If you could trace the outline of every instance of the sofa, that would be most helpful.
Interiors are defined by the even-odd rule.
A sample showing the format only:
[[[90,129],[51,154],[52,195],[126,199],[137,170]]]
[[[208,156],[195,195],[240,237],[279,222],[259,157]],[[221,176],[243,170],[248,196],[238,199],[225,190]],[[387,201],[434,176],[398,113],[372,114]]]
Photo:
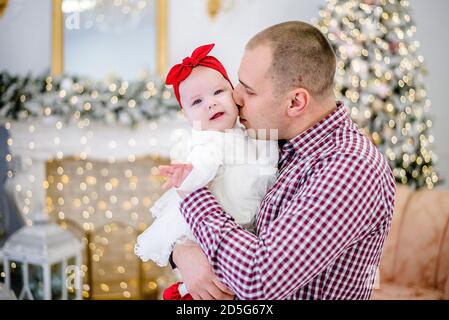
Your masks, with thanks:
[[[373,300],[400,300],[407,299],[429,300],[442,299],[449,300],[449,190],[439,189],[414,191],[404,186],[397,186],[395,208],[390,232],[386,241],[381,259],[378,277],[372,297]]]

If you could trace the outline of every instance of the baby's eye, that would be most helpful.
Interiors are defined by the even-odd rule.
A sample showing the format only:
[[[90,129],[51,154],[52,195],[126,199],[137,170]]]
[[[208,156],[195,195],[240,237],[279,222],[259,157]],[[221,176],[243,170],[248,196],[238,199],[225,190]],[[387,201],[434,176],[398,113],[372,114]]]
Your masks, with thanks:
[[[215,91],[214,94],[215,95],[217,95],[225,91],[221,89],[219,89]]]
[[[254,93],[250,91],[246,90],[246,93],[251,96],[255,94],[256,93]]]
[[[197,99],[193,101],[192,106],[196,105],[200,103],[201,103],[202,100],[201,99]]]

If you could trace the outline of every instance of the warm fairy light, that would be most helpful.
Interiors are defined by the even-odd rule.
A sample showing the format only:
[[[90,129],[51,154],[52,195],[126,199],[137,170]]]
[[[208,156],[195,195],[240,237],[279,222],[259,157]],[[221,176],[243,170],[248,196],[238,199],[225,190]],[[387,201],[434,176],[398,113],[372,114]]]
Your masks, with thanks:
[[[423,73],[424,58],[418,54],[419,42],[412,38],[416,35],[416,27],[413,22],[409,1],[403,0],[328,0],[326,5],[319,12],[320,19],[316,26],[327,35],[338,56],[336,75],[336,91],[338,99],[344,100],[353,118],[387,157],[397,181],[417,187],[426,187],[430,189],[439,181],[438,175],[430,164],[435,163],[435,157],[431,149],[435,139],[427,131],[433,125],[427,114],[431,105],[424,86]]]
[[[81,241],[90,252],[94,270],[98,270],[100,276],[106,276],[110,271],[97,267],[106,260],[105,255],[121,232],[128,235],[131,240],[151,222],[149,208],[159,196],[160,182],[156,179],[147,179],[148,174],[156,169],[151,166],[139,171],[139,158],[134,152],[129,154],[125,160],[119,160],[112,156],[100,165],[94,164],[89,158],[91,152],[89,143],[95,136],[94,130],[89,127],[95,120],[121,123],[122,115],[131,115],[131,123],[124,123],[129,125],[142,119],[156,118],[166,106],[175,110],[179,109],[170,90],[159,82],[148,81],[139,90],[134,83],[116,81],[107,85],[104,89],[100,85],[95,91],[89,83],[78,83],[71,79],[68,85],[60,82],[59,78],[46,77],[43,84],[40,88],[42,96],[51,97],[48,101],[58,101],[40,106],[39,112],[21,109],[17,114],[19,119],[32,119],[32,117],[47,117],[48,123],[59,133],[48,137],[50,143],[60,148],[48,165],[53,168],[42,181],[32,174],[24,176],[30,184],[39,183],[46,193],[45,203],[48,213],[60,222],[63,228],[72,229],[74,220],[84,234]],[[137,279],[124,277],[134,270],[123,262],[114,262],[113,270],[125,279],[119,285],[104,281],[98,285],[102,291],[112,293],[118,286],[123,298],[135,298],[139,284]],[[82,151],[75,155],[67,154],[63,147],[65,140],[62,130],[73,124],[77,128],[85,130],[78,138]],[[33,188],[17,183],[14,190],[22,196],[24,205],[20,208],[25,217],[26,224],[31,225],[30,215],[33,209]],[[83,283],[82,294],[84,298],[95,297],[94,289]],[[32,95],[22,94],[17,98],[25,107],[34,101]],[[122,245],[128,252],[125,259],[137,259],[132,252],[133,244],[128,241]],[[25,142],[25,147],[32,151],[40,148],[39,141],[31,139]],[[158,283],[164,282],[158,276],[152,281],[145,280],[150,290],[158,290]],[[40,126],[35,124],[27,125],[26,130],[31,134],[40,133]],[[114,222],[121,217],[126,217],[127,226],[120,230]],[[76,158],[76,165],[72,167],[64,165],[68,156]],[[148,145],[154,146],[161,143],[149,133]],[[111,107],[126,111],[105,115],[104,111]],[[130,138],[125,146],[134,148],[138,145],[136,139]],[[121,148],[116,141],[112,140],[106,143],[112,149]],[[140,188],[151,185],[145,197],[135,196],[142,193]],[[155,121],[150,121],[149,130],[157,130],[159,124]],[[61,106],[70,106],[71,110],[60,118],[62,110]],[[81,273],[84,279],[89,273],[87,265],[83,265]],[[3,126],[9,131],[15,121],[6,121]],[[24,158],[22,164],[28,166],[34,165],[31,159]],[[13,155],[8,153],[4,156],[8,163],[13,162]],[[6,144],[10,147],[15,147],[15,141],[9,137]],[[162,158],[157,154],[151,156],[151,161],[158,161]],[[115,165],[127,166],[120,172],[116,172]],[[147,104],[155,101],[158,108],[154,109]],[[7,170],[8,177],[13,177],[13,170]],[[95,112],[103,109],[95,119]],[[88,239],[88,234],[97,236]]]
[[[136,225],[137,228],[142,228],[149,223],[141,223],[142,219],[148,219],[148,213],[140,215],[135,211],[141,206],[146,212],[153,201],[147,196],[141,199],[137,196],[119,197],[120,188],[127,187],[131,190],[130,186],[122,182],[127,181],[137,187],[141,184],[149,184],[146,179],[139,180],[137,174],[145,176],[150,172],[154,172],[154,167],[145,169],[144,173],[134,172],[134,168],[125,168],[121,174],[111,173],[112,167],[97,166],[93,161],[87,161],[82,165],[76,164],[70,170],[60,163],[54,166],[54,175],[50,174],[46,180],[49,186],[49,190],[57,190],[58,183],[64,187],[63,192],[67,188],[71,189],[79,187],[81,198],[76,198],[68,205],[72,208],[69,216],[59,207],[52,203],[48,204],[59,220],[64,221],[71,218],[75,210],[81,210],[80,215],[84,221],[81,225],[85,232],[93,232],[97,228],[94,220],[99,218],[97,211],[108,221],[114,221],[117,217],[114,205],[120,206],[119,212],[126,212],[127,221]],[[106,248],[101,246],[107,246],[116,235],[117,225],[115,223],[103,225],[104,237],[95,236],[90,243],[82,242],[92,250],[91,262],[95,264],[100,264]],[[138,286],[131,287],[126,280],[119,286],[123,296],[135,297],[134,291]],[[122,264],[113,267],[114,271],[123,275],[127,274],[128,267]],[[91,188],[95,188],[100,183],[109,190],[104,189],[109,195],[99,192],[92,192]],[[135,258],[132,253],[133,243],[127,242],[123,247],[132,254],[125,259]],[[135,238],[136,230],[128,225],[124,232]],[[87,297],[92,295],[91,289],[83,287],[83,296]],[[107,282],[102,282],[109,287],[109,292],[116,291],[117,287]],[[100,275],[107,276],[106,270],[98,270]],[[150,158],[157,161],[159,156]],[[57,178],[52,177],[57,173]],[[160,184],[154,184],[159,188]],[[151,184],[156,183],[150,180]],[[151,193],[151,197],[156,196]],[[95,199],[95,203],[90,204]]]

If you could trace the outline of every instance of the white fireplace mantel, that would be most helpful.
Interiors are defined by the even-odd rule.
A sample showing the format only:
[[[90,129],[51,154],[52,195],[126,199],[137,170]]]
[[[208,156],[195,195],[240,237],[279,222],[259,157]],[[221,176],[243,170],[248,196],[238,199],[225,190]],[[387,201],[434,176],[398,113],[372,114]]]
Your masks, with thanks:
[[[40,120],[32,120],[20,122],[7,122],[6,126],[10,133],[9,147],[14,170],[14,175],[7,181],[6,190],[14,200],[28,224],[32,224],[31,220],[42,218],[45,214],[45,190],[43,186],[45,179],[45,162],[49,160],[75,157],[87,160],[102,160],[111,162],[127,160],[131,162],[137,158],[152,155],[158,155],[164,158],[169,158],[171,148],[178,137],[186,133],[189,129],[187,121],[181,116],[165,117],[149,122],[143,122],[132,128],[117,124],[110,125],[83,120],[76,123],[67,124],[57,118],[47,117]]]

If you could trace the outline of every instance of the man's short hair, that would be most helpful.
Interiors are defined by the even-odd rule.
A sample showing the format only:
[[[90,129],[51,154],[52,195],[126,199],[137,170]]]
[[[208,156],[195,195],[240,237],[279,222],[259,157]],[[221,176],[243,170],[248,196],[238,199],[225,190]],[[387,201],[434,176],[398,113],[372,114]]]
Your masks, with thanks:
[[[332,92],[333,88],[336,65],[336,59],[334,51],[325,36],[315,27],[307,23],[299,21],[291,21],[274,25],[258,33],[248,42],[246,49],[250,50],[260,45],[266,45],[270,47],[272,52],[272,63],[267,75],[271,77],[274,82],[274,91],[280,94],[297,87],[301,87],[306,89],[314,96],[322,96],[327,95]]]

